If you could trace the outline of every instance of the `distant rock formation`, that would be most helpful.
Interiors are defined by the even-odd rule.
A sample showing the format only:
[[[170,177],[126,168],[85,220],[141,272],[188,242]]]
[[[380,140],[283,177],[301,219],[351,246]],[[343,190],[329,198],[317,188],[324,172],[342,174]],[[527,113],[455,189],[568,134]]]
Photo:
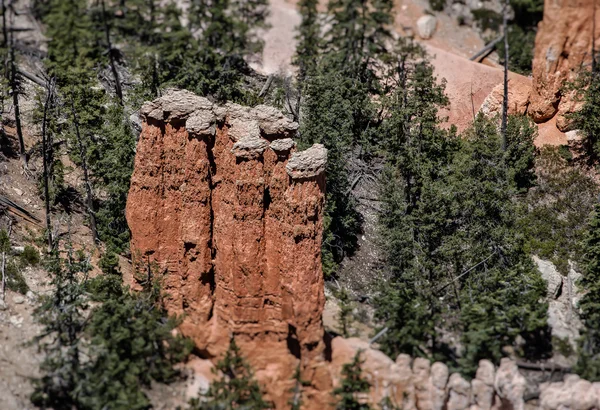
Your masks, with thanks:
[[[537,123],[548,121],[556,116],[556,125],[563,132],[569,131],[569,121],[565,115],[576,110],[577,106],[572,93],[564,88],[566,82],[574,80],[581,69],[585,68],[589,69],[591,58],[593,37],[596,37],[596,44],[600,49],[600,4],[594,14],[595,0],[545,0],[543,19],[539,26],[535,44],[535,54],[533,62],[533,87],[529,112]],[[593,34],[594,22],[594,15],[596,20],[596,32]]]

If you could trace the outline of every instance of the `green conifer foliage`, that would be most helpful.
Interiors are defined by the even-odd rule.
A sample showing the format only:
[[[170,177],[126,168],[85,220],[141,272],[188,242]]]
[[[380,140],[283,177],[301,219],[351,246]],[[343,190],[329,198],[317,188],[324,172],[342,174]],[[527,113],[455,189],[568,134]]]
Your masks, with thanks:
[[[254,409],[258,410],[271,408],[273,406],[263,399],[260,387],[254,378],[253,373],[249,365],[242,356],[240,350],[232,337],[228,350],[224,357],[217,364],[215,371],[216,374],[220,374],[220,378],[212,382],[208,391],[199,398],[192,399],[190,402],[190,410],[247,409]]]
[[[595,73],[589,72],[583,72],[574,86],[579,91],[579,98],[583,104],[579,110],[571,115],[573,122],[573,128],[579,130],[583,137],[583,142],[582,147],[585,153],[588,157],[590,163],[594,163],[600,156],[600,71]]]
[[[576,370],[581,377],[591,381],[600,381],[600,375],[600,205],[596,204],[590,219],[584,244],[585,256],[584,274],[580,283],[582,287],[586,292],[579,303],[580,317],[584,325],[579,345],[579,355]]]
[[[179,322],[174,318],[169,318],[159,304],[157,287],[152,292],[130,293],[128,289],[110,286],[111,291],[104,293],[104,302],[91,312],[90,323],[85,327],[90,339],[89,351],[93,359],[86,365],[84,378],[81,383],[81,407],[91,409],[108,408],[149,409],[150,403],[140,386],[149,388],[152,381],[167,383],[173,381],[179,373],[174,369],[174,365],[184,360],[191,351],[192,342],[179,335],[174,336],[172,332]]]
[[[36,312],[39,321],[44,327],[43,335],[37,341],[45,356],[41,368],[43,376],[36,381],[32,400],[35,404],[56,409],[146,409],[150,407],[150,402],[140,387],[149,387],[152,380],[167,383],[174,380],[178,374],[173,365],[184,360],[191,351],[192,342],[172,332],[179,322],[174,318],[169,318],[158,303],[159,290],[156,285],[149,291],[134,294],[122,286],[120,276],[114,275],[100,276],[88,281],[86,273],[90,270],[89,257],[82,252],[74,252],[68,248],[67,259],[62,259],[56,251],[47,261],[47,269],[53,275],[54,293],[42,299],[42,303]],[[90,310],[90,301],[96,306]]]
[[[87,273],[91,267],[82,253],[76,254],[69,248],[66,261],[62,259],[57,251],[50,255],[46,262],[46,269],[54,276],[52,282],[55,287],[54,291],[51,295],[43,296],[41,305],[35,310],[39,322],[44,328],[42,334],[51,336],[37,340],[41,349],[45,355],[41,368],[44,375],[34,382],[35,388],[31,398],[33,403],[39,406],[52,408],[58,410],[66,410],[78,407],[80,396],[80,386],[81,380],[85,373],[85,355],[86,343],[82,337],[85,329],[86,321],[85,311],[88,305],[88,300],[84,288],[78,279],[78,275]]]
[[[109,105],[101,128],[102,132],[96,146],[98,154],[91,166],[96,184],[102,187],[107,195],[106,199],[99,202],[98,210],[96,214],[100,238],[107,245],[109,252],[120,253],[128,248],[129,236],[129,230],[125,217],[125,209],[130,180],[133,169],[135,154],[135,147],[136,141],[130,126],[126,121],[123,107],[116,102]]]
[[[340,386],[334,389],[333,393],[337,401],[336,410],[368,410],[372,408],[357,396],[361,393],[368,393],[370,389],[370,383],[362,374],[361,366],[362,362],[360,356],[362,351],[358,351],[351,362],[343,365],[342,372],[342,377]]]
[[[313,75],[316,69],[320,48],[320,32],[321,28],[319,22],[319,17],[317,8],[318,0],[302,0],[298,3],[298,7],[302,20],[298,30],[297,38],[298,42],[294,59],[294,63],[299,69],[297,80],[301,85],[307,76]]]
[[[519,231],[524,234],[527,240],[527,251],[552,262],[564,276],[569,272],[569,261],[579,264],[583,261],[583,241],[589,216],[596,202],[599,189],[586,167],[582,167],[569,159],[571,155],[567,148],[543,147],[536,159],[537,176],[535,188],[528,191],[525,201],[528,210],[521,220]]]
[[[464,349],[456,364],[467,373],[473,372],[479,359],[486,357],[499,360],[504,346],[513,344],[519,335],[544,352],[540,342],[546,335],[546,306],[539,302],[545,293],[544,283],[525,250],[523,236],[518,233],[519,208],[515,201],[519,186],[528,180],[531,169],[532,137],[527,127],[512,125],[507,151],[516,156],[507,160],[494,123],[479,116],[472,130],[458,140],[450,139],[443,143],[444,137],[431,147],[444,147],[437,156],[431,153],[425,156],[429,162],[421,162],[418,149],[413,155],[418,173],[410,178],[398,178],[401,169],[387,170],[382,197],[384,207],[381,218],[388,267],[391,277],[377,300],[377,315],[390,329],[380,341],[385,351],[392,355],[401,352],[455,361],[459,352],[448,353],[447,347],[436,342],[434,328],[442,327],[462,334]],[[405,192],[408,184],[419,187],[414,197]],[[427,147],[428,139],[421,137],[422,147]]]
[[[351,254],[356,247],[357,236],[361,229],[361,221],[351,194],[347,161],[353,150],[361,152],[367,159],[372,153],[372,144],[381,113],[374,97],[382,95],[383,89],[379,76],[388,53],[387,42],[390,38],[388,26],[391,21],[391,1],[333,0],[328,3],[328,10],[332,20],[330,28],[324,35],[325,50],[311,76],[303,86],[304,101],[301,108],[301,127],[300,132],[302,146],[320,142],[329,150],[327,167],[328,183],[323,251],[323,266],[326,275],[334,274],[337,265],[346,254]],[[313,47],[316,40],[306,36],[306,41]]]

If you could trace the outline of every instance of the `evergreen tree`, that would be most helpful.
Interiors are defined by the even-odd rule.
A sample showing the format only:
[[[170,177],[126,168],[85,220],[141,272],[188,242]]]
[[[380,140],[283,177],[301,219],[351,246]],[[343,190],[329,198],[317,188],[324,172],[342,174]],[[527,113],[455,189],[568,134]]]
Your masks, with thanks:
[[[302,89],[305,98],[302,107],[301,127],[300,132],[302,145],[321,143],[328,149],[328,162],[327,166],[328,184],[323,251],[323,264],[326,275],[334,273],[337,265],[346,254],[351,254],[355,250],[361,223],[351,191],[347,161],[354,149],[360,152],[367,159],[372,152],[371,144],[380,120],[380,111],[375,98],[382,95],[383,89],[379,76],[388,54],[387,43],[390,38],[388,27],[391,20],[391,1],[333,0],[327,5],[332,22],[330,28],[324,35],[325,51],[313,73]],[[306,38],[312,45],[315,40]]]
[[[296,38],[298,42],[294,59],[294,63],[298,68],[297,80],[301,88],[306,77],[314,74],[316,69],[320,48],[320,28],[317,6],[319,1],[315,0],[301,0],[298,4],[298,8],[302,19],[298,31]]]
[[[377,314],[391,330],[380,340],[384,350],[391,354],[402,352],[452,359],[436,342],[434,328],[441,326],[460,330],[465,350],[457,362],[469,374],[474,370],[479,359],[486,357],[498,360],[502,354],[502,347],[514,343],[518,335],[538,346],[541,355],[544,347],[538,343],[546,336],[546,305],[539,303],[545,292],[544,283],[525,250],[523,236],[518,234],[518,206],[514,200],[521,182],[531,171],[532,133],[519,131],[507,138],[509,143],[506,152],[519,153],[523,157],[507,160],[502,141],[494,123],[479,117],[474,126],[461,140],[456,140],[457,146],[447,143],[446,154],[435,166],[422,168],[430,171],[424,174],[417,199],[409,202],[393,186],[384,190],[383,235],[386,240],[388,262],[392,273],[391,286],[387,283],[378,300]],[[522,130],[516,125],[511,125],[510,130]]]
[[[342,337],[350,337],[351,330],[352,314],[354,309],[353,304],[350,293],[347,289],[342,287],[336,292],[336,296],[339,302],[339,312],[338,316],[339,326],[341,333]]]
[[[50,295],[42,297],[42,304],[35,310],[39,322],[45,329],[37,340],[45,355],[41,368],[44,375],[39,379],[35,381],[35,388],[31,398],[34,404],[59,410],[65,410],[78,407],[80,395],[80,382],[85,373],[85,343],[82,337],[85,329],[86,321],[85,311],[88,302],[84,288],[78,278],[78,274],[86,274],[91,268],[86,257],[83,253],[75,254],[69,246],[66,260],[62,259],[57,251],[49,255],[46,265],[47,270],[53,275],[54,292]]]
[[[535,188],[530,190],[525,198],[526,211],[519,223],[519,230],[526,238],[527,251],[552,262],[561,274],[566,275],[570,268],[570,262],[579,264],[583,262],[583,243],[589,216],[595,205],[599,191],[598,185],[589,174],[587,167],[582,167],[572,160],[570,151],[565,147],[543,147],[536,159],[537,176]]]
[[[435,336],[434,327],[439,317],[439,302],[431,290],[438,282],[439,256],[434,251],[442,245],[443,235],[449,228],[441,223],[445,218],[444,210],[447,206],[442,195],[431,208],[424,204],[436,197],[436,191],[432,191],[438,181],[445,177],[449,163],[457,148],[457,141],[439,128],[438,110],[447,103],[443,84],[437,85],[431,65],[424,59],[424,52],[421,47],[409,41],[401,40],[397,50],[397,63],[388,77],[394,90],[385,103],[389,110],[389,116],[382,125],[381,149],[387,164],[381,178],[382,188],[380,194],[383,208],[379,217],[382,244],[391,281],[382,286],[380,295],[376,299],[376,315],[389,329],[380,342],[384,350],[389,354],[404,352],[417,356],[426,355],[425,343]]]
[[[583,137],[582,146],[584,152],[587,157],[590,164],[595,163],[600,156],[600,70],[597,72],[582,72],[579,78],[573,86],[577,91],[578,96],[583,104],[579,110],[569,116],[573,121],[573,128],[579,130]]]
[[[590,219],[584,244],[585,250],[585,262],[583,276],[579,284],[587,291],[579,302],[580,317],[584,325],[579,343],[579,355],[575,371],[582,377],[590,381],[600,381],[600,304],[599,300],[600,290],[600,204],[596,204]]]
[[[136,139],[125,119],[124,108],[116,102],[108,106],[101,133],[98,137],[96,146],[99,153],[91,165],[96,185],[100,186],[107,194],[107,198],[100,202],[96,213],[100,238],[107,246],[109,253],[120,253],[127,249],[129,240],[129,229],[125,217],[125,207],[134,163]]]
[[[190,401],[190,410],[247,409],[268,409],[273,407],[263,399],[260,387],[254,379],[253,373],[249,365],[242,356],[240,350],[237,346],[234,339],[232,338],[228,349],[225,355],[217,364],[214,372],[221,375],[219,379],[213,381],[206,393],[202,394],[201,398],[195,398]]]
[[[174,381],[179,374],[174,365],[184,360],[191,351],[192,345],[191,341],[173,333],[178,322],[175,318],[169,317],[159,304],[160,289],[155,285],[149,292],[133,293],[119,284],[120,277],[113,278],[109,275],[102,280],[106,283],[96,285],[96,299],[100,298],[103,303],[91,312],[89,324],[85,328],[90,340],[89,353],[91,359],[86,365],[83,379],[80,385],[80,407],[87,409],[110,408],[147,409],[151,403],[140,386],[149,388],[152,381],[167,383]]]
[[[360,358],[361,351],[358,351],[351,362],[343,365],[342,372],[342,377],[340,386],[334,389],[333,393],[337,401],[336,410],[368,410],[372,408],[368,404],[361,401],[356,394],[368,393],[370,389],[370,384],[362,374],[361,366],[362,362]]]

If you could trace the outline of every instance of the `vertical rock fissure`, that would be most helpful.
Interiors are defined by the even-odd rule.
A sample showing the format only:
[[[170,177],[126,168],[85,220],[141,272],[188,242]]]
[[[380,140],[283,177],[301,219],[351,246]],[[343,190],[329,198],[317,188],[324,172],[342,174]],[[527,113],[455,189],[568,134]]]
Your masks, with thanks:
[[[209,206],[209,241],[208,245],[210,250],[211,260],[211,266],[208,273],[209,277],[209,283],[211,294],[214,298],[215,287],[216,289],[215,274],[215,268],[214,263],[217,251],[214,240],[214,218],[213,195],[214,190],[216,185],[213,180],[213,177],[216,173],[216,163],[213,150],[214,149],[216,136],[212,135],[207,138],[207,156],[209,163],[208,177],[209,193],[209,200],[208,198]],[[211,320],[214,312],[214,299],[209,313],[208,320]]]

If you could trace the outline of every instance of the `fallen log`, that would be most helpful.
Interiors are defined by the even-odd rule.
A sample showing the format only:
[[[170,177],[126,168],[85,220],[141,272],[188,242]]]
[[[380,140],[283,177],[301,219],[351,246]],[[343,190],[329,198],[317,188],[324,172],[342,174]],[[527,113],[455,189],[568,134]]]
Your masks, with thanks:
[[[492,52],[498,42],[500,42],[505,37],[502,35],[500,36],[489,43],[470,58],[471,61],[480,61]]]
[[[7,211],[16,216],[18,216],[34,224],[41,225],[41,220],[25,209],[24,208],[5,197],[0,195],[0,206],[4,207]]]

